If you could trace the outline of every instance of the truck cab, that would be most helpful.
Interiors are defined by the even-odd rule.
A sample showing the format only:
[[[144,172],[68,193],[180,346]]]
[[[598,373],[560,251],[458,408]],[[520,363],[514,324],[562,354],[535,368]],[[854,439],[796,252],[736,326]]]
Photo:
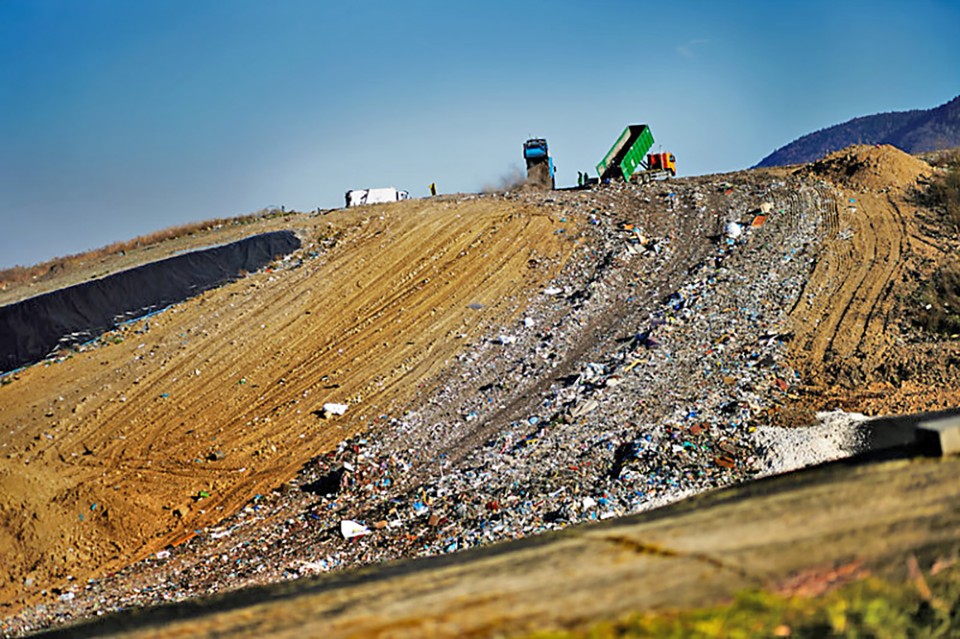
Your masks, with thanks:
[[[662,152],[664,153],[647,154],[647,170],[652,171],[668,171],[672,176],[676,176],[676,159],[674,155],[670,153]]]

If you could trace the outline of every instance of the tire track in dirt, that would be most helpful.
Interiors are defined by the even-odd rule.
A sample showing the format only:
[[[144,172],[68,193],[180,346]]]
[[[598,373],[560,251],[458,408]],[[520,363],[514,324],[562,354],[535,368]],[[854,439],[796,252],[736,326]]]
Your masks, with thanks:
[[[857,206],[836,207],[836,227],[830,220],[834,211],[821,207],[827,233],[820,250],[820,256],[804,292],[807,304],[798,304],[791,316],[797,344],[802,344],[800,368],[809,384],[821,383],[840,374],[855,383],[869,373],[871,362],[882,356],[880,340],[872,336],[883,334],[884,319],[892,309],[890,295],[901,269],[904,247],[909,241],[904,225],[887,202],[868,194],[858,193]],[[849,196],[837,189],[831,188],[821,193],[821,202],[849,200]]]
[[[891,231],[888,235],[882,236],[884,241],[889,247],[889,253],[883,263],[883,277],[885,281],[877,283],[877,293],[865,319],[859,341],[858,354],[865,358],[880,359],[885,356],[890,318],[896,302],[894,292],[902,278],[906,263],[906,256],[909,251],[912,239],[903,216],[894,199],[888,196],[884,205],[888,205],[891,214],[888,227]]]
[[[893,148],[857,147],[839,152],[798,172],[817,176],[825,234],[818,251],[818,258],[804,291],[790,315],[795,338],[791,347],[792,366],[801,374],[800,405],[815,410],[838,407],[875,414],[933,410],[951,405],[957,396],[953,370],[938,357],[930,359],[939,347],[925,338],[906,340],[901,330],[903,300],[919,285],[920,263],[928,262],[927,270],[944,259],[943,249],[925,233],[915,191],[931,167]]]

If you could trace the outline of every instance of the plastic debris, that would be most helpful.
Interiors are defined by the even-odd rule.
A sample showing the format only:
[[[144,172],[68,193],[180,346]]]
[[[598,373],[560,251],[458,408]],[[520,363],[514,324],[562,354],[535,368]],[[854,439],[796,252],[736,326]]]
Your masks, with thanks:
[[[340,523],[340,530],[343,538],[347,540],[367,535],[371,532],[366,526],[351,520],[342,520]]]
[[[347,404],[335,403],[325,403],[322,408],[323,417],[327,417],[332,415],[339,416],[345,414],[349,407]]]

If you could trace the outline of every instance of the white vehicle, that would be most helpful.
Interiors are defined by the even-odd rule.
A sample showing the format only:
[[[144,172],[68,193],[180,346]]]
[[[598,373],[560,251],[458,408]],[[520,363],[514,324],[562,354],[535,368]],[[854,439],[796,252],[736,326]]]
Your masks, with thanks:
[[[346,193],[346,206],[347,208],[371,204],[393,202],[408,199],[409,193],[406,191],[391,187],[387,188],[377,188],[357,190],[351,190]]]

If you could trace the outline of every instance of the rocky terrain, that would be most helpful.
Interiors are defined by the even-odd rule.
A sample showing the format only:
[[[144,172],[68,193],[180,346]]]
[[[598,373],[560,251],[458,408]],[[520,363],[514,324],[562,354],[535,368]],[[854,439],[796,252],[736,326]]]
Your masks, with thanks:
[[[863,447],[856,415],[911,412],[957,405],[960,371],[958,341],[921,334],[910,322],[909,294],[956,249],[956,237],[938,231],[917,199],[934,169],[891,147],[856,147],[796,170],[771,169],[639,185],[605,185],[588,190],[453,196],[265,221],[243,232],[293,228],[304,248],[255,274],[111,331],[93,342],[2,378],[0,426],[7,434],[0,449],[0,544],[8,574],[0,587],[4,633],[13,635],[115,611],[409,557],[444,554],[584,522],[619,517],[764,474],[850,454]]]

